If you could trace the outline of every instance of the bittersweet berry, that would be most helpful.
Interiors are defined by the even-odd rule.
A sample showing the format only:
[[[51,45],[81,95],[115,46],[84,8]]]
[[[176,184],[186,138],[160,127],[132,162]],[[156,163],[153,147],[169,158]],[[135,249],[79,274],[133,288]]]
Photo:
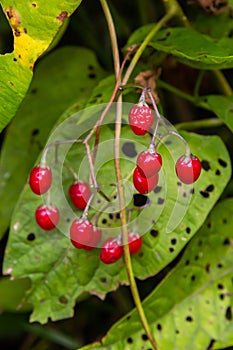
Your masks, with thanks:
[[[128,235],[128,240],[129,250],[131,255],[136,253],[141,249],[142,245],[142,238],[138,233],[130,232]]]
[[[192,155],[188,157],[184,155],[177,160],[175,168],[176,172],[176,173],[181,182],[185,183],[186,184],[191,184],[195,182],[199,177],[201,172],[201,163],[199,159],[196,156]]]
[[[129,114],[128,118],[129,124],[133,132],[137,135],[145,135],[152,125],[154,120],[154,114],[151,108],[145,103],[139,102],[140,103],[134,105],[130,111]]]
[[[94,248],[91,244],[91,243],[93,239],[93,233],[94,229],[92,223],[89,221],[85,219],[75,219],[72,224],[70,228],[70,238],[71,242],[76,248],[81,249],[90,250]]]
[[[162,158],[160,154],[154,151],[148,150],[147,150],[140,153],[137,158],[137,166],[139,171],[142,176],[148,178],[153,176],[160,171],[162,164]]]
[[[154,190],[158,183],[159,177],[158,173],[156,173],[151,177],[147,178],[141,175],[140,171],[139,171],[138,167],[136,167],[133,174],[133,182],[136,189],[139,193],[144,194],[151,192],[153,190]]]
[[[120,259],[123,254],[123,248],[115,238],[108,238],[102,245],[100,256],[101,261],[106,264],[110,264],[114,263],[118,260]]]
[[[77,181],[70,186],[69,191],[69,195],[75,207],[81,210],[85,208],[88,201],[91,195],[91,193],[89,185],[85,182],[81,181]]]
[[[59,210],[55,207],[53,206],[49,206],[41,205],[36,209],[35,216],[37,224],[43,229],[48,231],[53,229],[57,226],[59,222],[60,216]]]
[[[48,167],[44,167],[39,165],[35,167],[34,167],[31,172],[30,174],[29,183],[32,190],[35,194],[40,195],[46,193],[49,189],[52,183],[52,172],[50,168]]]

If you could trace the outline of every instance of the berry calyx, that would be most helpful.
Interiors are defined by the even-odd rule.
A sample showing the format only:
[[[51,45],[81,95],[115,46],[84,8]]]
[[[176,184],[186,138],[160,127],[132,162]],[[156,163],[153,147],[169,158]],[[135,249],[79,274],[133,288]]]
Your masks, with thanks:
[[[52,172],[50,168],[41,166],[38,165],[32,169],[31,174],[30,172],[29,184],[32,190],[35,194],[40,195],[46,193],[49,189],[52,183]]]
[[[148,178],[153,176],[160,171],[162,164],[162,158],[160,154],[154,151],[148,150],[147,150],[140,153],[137,158],[137,166],[139,171],[142,176]]]
[[[201,172],[201,163],[199,159],[196,156],[192,155],[188,157],[184,155],[177,160],[175,167],[176,173],[181,182],[185,183],[186,184],[191,184],[195,182],[199,177]]]
[[[158,173],[156,173],[151,177],[147,178],[141,175],[140,171],[139,171],[138,167],[136,167],[133,174],[133,182],[136,189],[139,193],[144,194],[151,192],[153,190],[154,190],[158,183],[159,178]]]
[[[106,264],[111,264],[115,262],[120,259],[123,254],[123,249],[122,245],[119,245],[118,241],[114,238],[108,238],[102,245],[100,256],[101,261]]]
[[[141,249],[142,245],[142,238],[138,233],[130,232],[128,235],[128,240],[129,250],[131,255],[136,253]]]
[[[94,248],[91,244],[93,237],[93,230],[94,232],[93,226],[91,222],[85,219],[75,219],[72,224],[70,228],[70,238],[71,242],[76,248],[81,249],[90,250]]]
[[[154,120],[154,114],[151,108],[145,103],[139,102],[140,103],[134,105],[130,111],[129,114],[128,119],[130,126],[133,132],[137,135],[145,135],[152,125]]]
[[[89,185],[85,182],[81,181],[77,181],[70,186],[69,191],[69,195],[75,207],[81,210],[83,210],[86,206],[89,199],[91,195],[91,193]]]
[[[48,206],[42,205],[36,209],[35,216],[37,224],[43,229],[47,231],[54,229],[57,226],[59,222],[60,216],[59,210],[56,207],[52,206]]]

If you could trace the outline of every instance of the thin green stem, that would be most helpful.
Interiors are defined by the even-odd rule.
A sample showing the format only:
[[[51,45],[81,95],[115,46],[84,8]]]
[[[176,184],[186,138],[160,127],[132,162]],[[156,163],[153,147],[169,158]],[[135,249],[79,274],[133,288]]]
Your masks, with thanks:
[[[195,98],[194,96],[190,95],[175,87],[161,80],[157,80],[157,87],[159,87],[171,92],[176,95],[186,100],[199,107],[209,110],[208,104],[203,101],[203,100],[199,98]]]
[[[199,95],[199,92],[200,88],[203,78],[205,71],[201,70],[200,70],[198,74],[196,82],[194,88],[194,95],[195,99],[198,99]]]
[[[144,40],[139,47],[130,63],[124,77],[122,81],[122,85],[128,84],[127,83],[134,69],[140,58],[146,47],[149,43],[155,34],[175,15],[175,9],[173,9],[167,13],[162,17],[160,21],[156,23],[154,27],[148,34],[145,38]]]
[[[185,122],[177,124],[175,126],[177,130],[193,130],[207,128],[213,128],[218,127],[224,125],[223,121],[221,119],[215,118],[206,118],[208,119],[196,120],[198,121]]]
[[[144,311],[138,290],[134,276],[129,249],[128,242],[127,218],[125,206],[124,187],[122,180],[121,168],[120,163],[120,138],[121,134],[122,114],[122,99],[121,95],[117,102],[116,111],[115,138],[114,153],[114,158],[116,175],[118,186],[118,191],[120,210],[122,235],[122,239],[124,254],[124,258],[131,291],[141,322],[154,350],[158,350],[158,345],[152,334],[147,320]]]
[[[114,64],[114,68],[116,77],[117,78],[120,68],[120,62],[118,46],[117,39],[114,22],[113,21],[112,16],[110,11],[106,0],[100,0],[101,5],[103,9],[107,23],[109,31],[110,38],[111,42],[112,50]]]
[[[219,91],[224,94],[228,96],[232,96],[233,92],[231,87],[221,70],[214,70],[216,71],[212,71],[213,76],[216,82],[216,86],[218,86]]]
[[[176,16],[185,27],[190,27],[190,24],[181,7],[177,1],[175,0],[163,0],[163,2],[166,12],[169,13],[170,11],[174,11]]]

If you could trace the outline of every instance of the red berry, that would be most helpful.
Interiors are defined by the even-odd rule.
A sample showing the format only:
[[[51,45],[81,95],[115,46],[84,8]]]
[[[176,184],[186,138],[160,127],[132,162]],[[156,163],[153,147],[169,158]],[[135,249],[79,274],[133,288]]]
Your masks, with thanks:
[[[30,176],[29,181],[30,186],[33,192],[38,195],[45,194],[43,193],[47,192],[51,185],[52,181],[52,172],[50,168],[48,167],[43,167],[38,165],[32,169]]]
[[[139,193],[144,194],[151,192],[153,190],[154,190],[158,183],[159,178],[158,173],[155,173],[154,176],[147,178],[143,177],[140,172],[138,168],[139,167],[136,167],[133,174],[133,182],[136,189]]]
[[[53,206],[49,206],[41,205],[36,209],[35,216],[37,224],[43,229],[48,231],[54,229],[58,224],[60,218],[60,214],[58,209],[57,208]]]
[[[191,184],[195,182],[199,177],[201,172],[201,163],[199,159],[196,156],[192,155],[188,157],[184,155],[177,160],[175,168],[176,169],[176,173],[178,177],[183,183],[187,184]]]
[[[152,125],[154,120],[154,114],[151,108],[145,103],[139,103],[135,105],[134,105],[130,111],[129,114],[128,118],[130,126],[133,132],[137,135],[145,135]]]
[[[102,231],[98,228],[95,227],[93,231],[92,239],[90,245],[92,247],[97,247],[102,237]]]
[[[139,171],[142,176],[148,178],[153,176],[160,171],[162,164],[162,158],[160,154],[154,151],[147,150],[142,152],[138,155],[137,162],[137,166]]]
[[[123,247],[120,245],[119,244],[117,240],[113,238],[109,238],[102,244],[102,248],[100,254],[100,260],[106,264],[110,264],[115,262],[120,259],[123,253]]]
[[[69,194],[72,201],[75,207],[82,210],[83,209],[85,208],[88,201],[91,195],[91,193],[90,188],[88,184],[82,181],[77,181],[70,186],[69,190]]]
[[[92,241],[93,237],[93,231],[94,231],[92,223],[90,221],[83,219],[75,219],[72,224],[70,228],[70,238],[71,242],[76,248],[81,249],[90,250],[94,248],[94,246],[91,246]]]
[[[136,253],[141,249],[142,243],[142,239],[140,235],[136,233],[130,232],[128,235],[128,241],[130,253],[131,255]]]

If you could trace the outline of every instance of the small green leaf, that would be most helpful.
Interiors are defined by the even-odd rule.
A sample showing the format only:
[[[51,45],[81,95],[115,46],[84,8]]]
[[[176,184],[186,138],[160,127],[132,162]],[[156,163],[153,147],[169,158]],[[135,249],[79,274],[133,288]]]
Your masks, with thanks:
[[[233,68],[233,52],[230,38],[224,38],[222,42],[215,40],[208,36],[189,28],[177,27],[175,28],[162,29],[154,36],[150,43],[151,46],[160,51],[174,55],[177,59],[186,64],[195,68],[204,69],[216,69]],[[136,30],[128,40],[127,47],[135,44],[139,44],[153,27],[154,25],[150,24]]]
[[[69,242],[69,230],[72,220],[81,214],[80,210],[75,212],[68,199],[68,187],[75,179],[63,163],[73,167],[83,181],[89,181],[89,168],[84,145],[77,143],[69,150],[70,144],[61,145],[59,149],[59,162],[53,169],[53,185],[50,192],[50,200],[61,209],[61,222],[56,230],[45,232],[38,227],[34,219],[35,210],[46,198],[35,196],[27,185],[21,196],[13,215],[10,234],[4,261],[4,272],[10,271],[14,277],[30,277],[33,286],[28,292],[26,300],[34,304],[34,310],[30,321],[46,322],[49,316],[53,320],[72,316],[76,298],[85,291],[102,298],[121,283],[128,283],[123,261],[107,266],[100,262],[98,248],[90,252],[75,249]],[[174,162],[185,150],[181,141],[171,136],[159,149],[164,159],[164,163],[157,189],[148,195],[151,205],[142,210],[134,210],[130,222],[129,229],[137,229],[143,236],[143,249],[133,257],[134,272],[137,277],[143,279],[155,274],[175,258],[200,227],[227,184],[231,171],[230,160],[226,149],[220,138],[183,133],[193,153],[199,156],[203,163],[203,170],[200,178],[194,187],[179,184],[175,175]],[[107,116],[107,125],[101,128],[99,147],[95,167],[99,187],[112,199],[110,204],[98,194],[89,211],[89,218],[96,222],[107,238],[110,234],[119,234],[121,227],[119,216],[119,208],[116,189],[116,180],[113,163],[114,155],[114,122],[115,113],[114,108]],[[132,175],[138,153],[149,145],[150,139],[148,135],[142,138],[134,135],[128,125],[122,126],[121,143],[121,156],[122,176],[125,182],[125,195],[128,208],[133,208],[136,194],[132,184]],[[99,105],[95,107],[83,110],[91,117],[85,120],[87,124],[78,123],[79,117],[83,115],[82,111],[58,126],[54,131],[48,142],[78,138],[88,131],[86,127],[92,128],[100,112]],[[128,112],[132,104],[124,104],[123,120],[126,121]],[[48,164],[54,163],[54,149],[48,155]]]
[[[52,52],[40,61],[36,67],[33,79],[27,95],[11,124],[3,143],[0,162],[0,238],[4,233],[9,225],[10,217],[20,192],[25,184],[28,174],[47,138],[50,131],[56,122],[59,116],[71,105],[75,105],[76,111],[80,109],[92,91],[93,88],[100,79],[105,74],[99,65],[94,54],[90,50],[79,47],[64,47]],[[7,207],[5,204],[7,200]]]
[[[59,30],[66,18],[70,16],[73,11],[80,5],[81,0],[71,2],[71,1],[52,0],[49,3],[39,0],[29,2],[24,0],[20,2],[16,0],[11,1],[7,0],[2,0],[1,4],[12,29],[14,37],[14,52],[0,56],[0,76],[1,74],[0,89],[1,93],[0,100],[0,112],[1,116],[0,123],[0,131],[7,125],[17,110],[26,93],[33,75],[33,67],[35,62],[42,53],[47,49]]]
[[[233,269],[233,199],[229,198],[219,203],[210,215],[202,228],[188,245],[185,252],[177,266],[149,296],[143,303],[144,309],[160,350],[172,349],[177,350],[193,349],[195,343],[195,350],[212,349],[222,349],[233,344],[232,322],[233,316],[233,305],[232,301],[233,287],[232,283]],[[96,349],[106,349],[113,350],[150,348],[150,345],[139,321],[137,312],[133,310],[121,320],[115,324],[100,344],[96,343],[82,348],[83,350]]]
[[[229,129],[233,132],[233,98],[232,96],[214,95],[204,96],[204,100],[207,104],[210,109],[211,110],[227,125]]]

